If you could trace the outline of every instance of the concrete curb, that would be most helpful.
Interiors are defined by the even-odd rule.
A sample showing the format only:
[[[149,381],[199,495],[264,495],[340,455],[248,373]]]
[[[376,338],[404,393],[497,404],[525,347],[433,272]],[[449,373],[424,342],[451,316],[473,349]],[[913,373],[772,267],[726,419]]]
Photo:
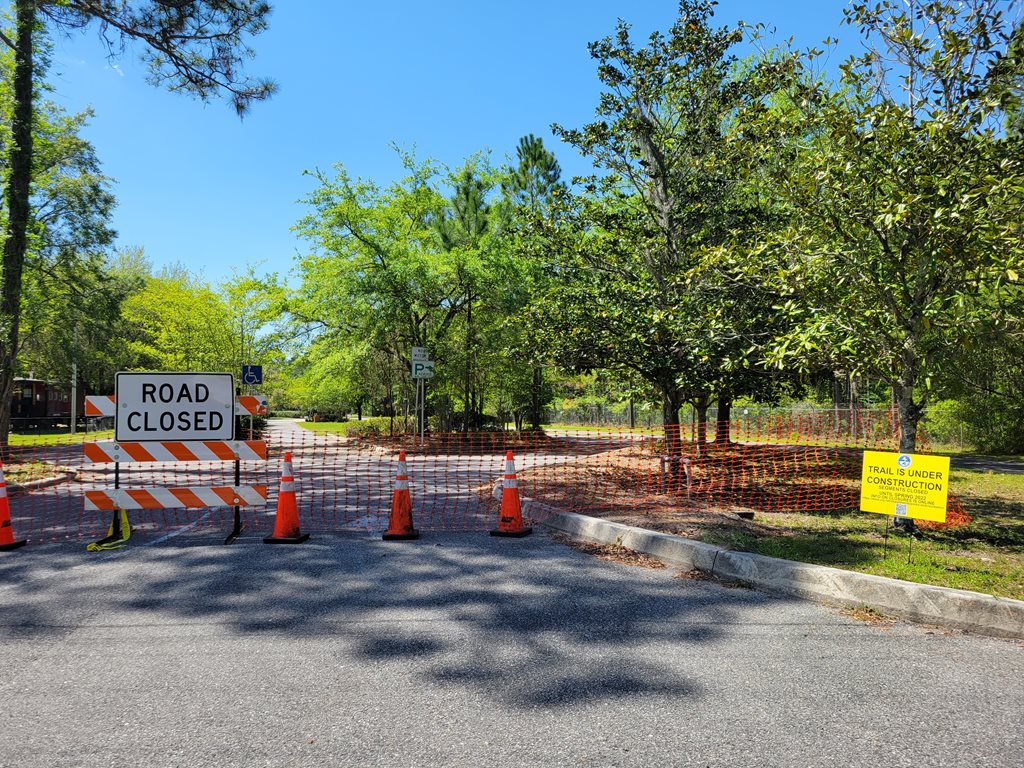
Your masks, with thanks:
[[[737,552],[680,537],[571,513],[559,513],[540,523],[572,537],[607,544],[617,544],[649,555],[668,564],[688,569],[697,569],[727,580],[740,581],[762,590],[833,605],[873,608],[883,614],[934,625],[945,626],[991,636],[1019,639],[1024,638],[1024,602],[969,591],[927,585],[811,564],[800,563],[749,553]]]

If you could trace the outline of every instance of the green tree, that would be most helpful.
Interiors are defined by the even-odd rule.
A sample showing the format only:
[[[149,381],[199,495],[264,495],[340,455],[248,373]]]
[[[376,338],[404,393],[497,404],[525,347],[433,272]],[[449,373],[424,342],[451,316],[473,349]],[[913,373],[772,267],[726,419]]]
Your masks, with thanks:
[[[743,134],[741,116],[760,109],[777,89],[788,60],[767,57],[751,66],[741,66],[732,49],[743,40],[743,29],[716,28],[711,25],[714,3],[703,0],[681,0],[677,20],[666,34],[654,33],[645,48],[634,47],[627,24],[620,22],[615,36],[590,44],[591,55],[598,61],[598,76],[607,90],[601,95],[597,121],[576,131],[554,126],[555,132],[608,173],[600,182],[591,180],[576,222],[593,236],[584,236],[567,276],[578,283],[572,302],[557,288],[554,301],[567,301],[565,308],[551,306],[555,315],[576,307],[582,314],[562,318],[603,330],[603,337],[588,341],[589,351],[574,363],[627,365],[660,390],[666,439],[672,452],[679,446],[679,408],[688,399],[704,414],[716,393],[736,394],[726,381],[737,368],[738,334],[728,324],[707,322],[722,307],[712,307],[691,277],[706,250],[737,242],[737,233],[749,229],[749,217],[741,201],[748,166],[757,164],[762,145]],[[585,338],[588,332],[562,325],[557,345],[569,338]],[[588,307],[585,297],[589,289],[603,298]]]
[[[1003,55],[998,55],[989,72],[987,88],[994,98],[999,100],[1000,107],[1005,116],[1005,126],[1008,134],[1018,140],[1024,139],[1024,22],[1018,21]]]
[[[20,306],[21,324],[16,375],[31,372],[40,377],[69,381],[74,364],[87,380],[100,353],[96,345],[109,338],[123,287],[106,274],[103,252],[114,236],[108,222],[114,202],[109,180],[102,173],[93,147],[80,135],[91,115],[88,111],[72,116],[44,97],[47,87],[39,85],[38,108],[33,112],[35,144],[31,216]],[[11,85],[14,67],[13,53],[0,51],[0,146],[10,146],[13,105]],[[5,183],[10,173],[6,155],[0,158],[0,177]],[[7,224],[7,209],[0,206],[0,223]]]
[[[126,298],[121,307],[128,335],[123,341],[126,354],[123,363],[126,370],[202,371],[232,371],[238,367],[238,332],[233,326],[231,310],[222,296],[182,267],[170,267],[147,277],[142,288]]]
[[[561,169],[553,153],[545,148],[541,139],[530,134],[520,138],[516,151],[518,164],[511,169],[501,185],[505,201],[512,205],[521,222],[520,229],[527,230],[531,221],[550,216],[554,209],[555,200],[567,194],[567,188],[561,180]],[[541,292],[544,279],[545,247],[529,237],[518,237],[517,255],[527,262],[520,271],[527,284],[525,288],[531,296]],[[534,360],[529,391],[528,415],[531,429],[541,429],[542,412],[547,392],[550,396],[550,388],[545,387],[542,367],[539,360]]]
[[[500,176],[482,155],[472,157],[453,172],[405,155],[406,176],[387,186],[351,178],[339,165],[337,175],[312,174],[319,184],[307,200],[311,210],[294,228],[311,246],[298,265],[303,283],[288,305],[289,314],[307,331],[310,344],[302,362],[305,371],[331,359],[337,370],[354,370],[353,360],[370,361],[360,369],[384,378],[368,389],[387,393],[390,409],[414,393],[409,372],[410,347],[426,347],[437,364],[437,375],[429,380],[428,399],[439,430],[476,429],[484,423],[485,404],[504,407],[512,390],[518,390],[518,361],[508,355],[516,335],[505,319],[526,300],[518,263],[509,247],[502,204],[492,200]]]
[[[15,53],[8,169],[5,185],[6,218],[0,289],[0,444],[6,445],[9,428],[11,390],[15,374],[20,329],[23,277],[32,226],[32,186],[35,169],[34,118],[38,89],[37,55],[44,42],[38,37],[46,33],[61,34],[96,24],[111,56],[121,53],[129,43],[140,43],[154,83],[207,100],[220,93],[226,93],[240,115],[254,101],[266,98],[275,90],[272,82],[247,79],[241,72],[241,64],[253,54],[244,41],[265,29],[270,5],[259,0],[140,0],[131,3],[120,0],[14,0],[15,24],[13,35],[0,31],[0,42]]]
[[[786,229],[780,243],[793,267],[785,276],[793,297],[780,306],[798,322],[776,349],[779,363],[829,362],[841,369],[886,380],[900,411],[900,451],[915,451],[918,424],[935,385],[969,341],[983,334],[998,337],[1008,300],[1017,293],[1024,184],[1019,148],[1000,136],[1000,103],[985,92],[991,68],[1008,36],[996,0],[961,3],[938,1],[911,5],[885,0],[879,3],[854,3],[846,12],[846,23],[864,32],[869,50],[842,65],[838,93],[798,94],[792,101],[802,111],[805,140],[791,161],[779,169],[779,190],[798,214],[799,225]]]
[[[260,394],[280,393],[285,385],[281,379],[289,355],[297,351],[293,330],[282,319],[282,311],[287,301],[287,291],[277,273],[257,275],[255,267],[250,266],[246,271],[236,273],[219,287],[219,294],[228,312],[232,338],[230,370],[238,377],[244,364],[260,364],[263,368],[263,383],[259,387]]]
[[[480,256],[481,246],[491,229],[491,207],[487,200],[488,184],[477,173],[473,163],[469,163],[463,168],[455,180],[455,189],[447,207],[441,211],[437,224],[441,245],[453,263],[466,290],[464,306],[465,310],[463,362],[464,382],[462,428],[467,431],[479,426],[482,407],[478,405],[480,388],[475,386],[475,370],[478,342],[473,316],[474,302],[479,299],[481,289],[486,287],[478,278],[482,266]]]
[[[298,270],[302,283],[286,306],[289,314],[312,342],[309,363],[329,356],[330,348],[369,348],[408,368],[410,349],[414,346],[428,347],[439,362],[443,377],[450,375],[448,363],[461,358],[460,346],[451,340],[468,295],[464,265],[446,257],[437,228],[446,202],[435,186],[439,170],[430,163],[419,164],[410,154],[401,156],[408,175],[387,187],[350,177],[341,165],[332,179],[321,172],[311,173],[318,186],[305,200],[311,211],[294,227],[297,234],[309,243],[310,253],[299,259]]]

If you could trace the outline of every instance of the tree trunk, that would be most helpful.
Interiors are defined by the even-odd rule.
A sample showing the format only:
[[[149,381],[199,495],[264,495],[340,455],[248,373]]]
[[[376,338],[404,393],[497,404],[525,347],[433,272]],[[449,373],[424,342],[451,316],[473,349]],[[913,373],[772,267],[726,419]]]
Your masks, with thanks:
[[[29,225],[31,181],[33,158],[33,33],[36,17],[35,0],[17,0],[15,65],[13,91],[12,135],[8,161],[10,171],[5,192],[8,214],[0,279],[0,324],[3,328],[0,338],[0,449],[6,452],[10,427],[11,398],[18,352],[22,279],[27,245],[27,230]]]
[[[716,424],[716,429],[715,442],[724,446],[728,446],[730,439],[730,430],[732,399],[731,395],[721,394],[718,399],[718,410]]]
[[[665,441],[665,453],[670,456],[679,456],[682,452],[682,443],[680,429],[679,412],[683,402],[680,391],[674,386],[663,387],[663,426]]]
[[[899,422],[899,446],[898,450],[902,453],[914,453],[916,449],[916,439],[918,425],[923,415],[924,409],[922,405],[913,400],[913,388],[898,384],[894,384],[893,391],[897,406]]]
[[[537,365],[533,370],[531,390],[530,421],[531,429],[536,430],[541,430],[542,406],[543,369]]]
[[[704,444],[707,443],[707,421],[708,413],[712,400],[710,394],[705,394],[698,397],[695,397],[690,401],[695,411],[696,444],[698,455],[702,454]]]
[[[471,363],[472,359],[472,292],[467,290],[466,364],[464,390],[463,432],[470,432],[470,420],[472,409],[471,375],[472,369]]]
[[[921,367],[914,336],[912,335],[905,341],[901,356],[901,367],[899,379],[893,384],[893,393],[898,409],[900,439],[899,444],[899,451],[903,453],[913,453],[916,449],[917,428],[924,411],[924,404],[914,401],[914,391]]]
[[[709,408],[709,404],[705,399],[694,404],[696,415],[696,438],[698,453],[702,452],[702,447],[707,441],[707,415]]]

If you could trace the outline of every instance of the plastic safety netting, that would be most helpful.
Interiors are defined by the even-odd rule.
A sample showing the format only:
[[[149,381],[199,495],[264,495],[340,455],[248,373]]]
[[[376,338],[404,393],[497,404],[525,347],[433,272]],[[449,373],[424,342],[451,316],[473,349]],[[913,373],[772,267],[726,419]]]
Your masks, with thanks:
[[[585,514],[644,513],[694,509],[727,513],[845,512],[857,509],[863,449],[893,450],[898,442],[892,416],[876,413],[855,423],[818,416],[737,419],[724,431],[709,425],[708,442],[698,442],[692,432],[667,441],[662,428],[589,430],[554,429],[539,433],[502,432],[383,436],[353,439],[311,432],[290,424],[275,424],[266,432],[267,458],[236,462],[216,461],[95,463],[86,460],[83,445],[12,445],[5,464],[15,536],[37,542],[102,538],[112,515],[108,509],[89,509],[85,500],[111,494],[116,485],[151,506],[128,511],[135,535],[168,536],[196,529],[231,530],[235,511],[230,502],[194,507],[201,489],[263,489],[267,503],[240,506],[241,521],[248,531],[266,535],[273,529],[283,455],[292,453],[299,518],[303,531],[383,531],[388,527],[399,451],[406,451],[414,521],[419,530],[483,531],[496,527],[506,451],[513,450],[525,519],[537,521],[566,510]],[[184,507],[154,507],[167,489],[189,489]],[[950,495],[949,523],[957,526],[967,520],[958,501]]]

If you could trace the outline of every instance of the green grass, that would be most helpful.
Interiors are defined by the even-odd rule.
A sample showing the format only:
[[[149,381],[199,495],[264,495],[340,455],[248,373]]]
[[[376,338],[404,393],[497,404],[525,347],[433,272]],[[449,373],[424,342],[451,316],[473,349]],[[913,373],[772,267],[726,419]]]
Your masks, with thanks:
[[[969,446],[962,449],[954,446],[938,444],[928,446],[928,453],[933,453],[938,455],[961,456],[975,457],[987,459],[994,461],[1024,462],[1024,454],[990,454],[979,451]]]
[[[114,435],[114,430],[103,430],[92,432],[80,432],[73,435],[68,433],[46,434],[31,434],[11,433],[9,437],[9,445],[16,446],[49,445],[75,444],[90,441],[108,439],[112,439]]]
[[[558,423],[552,423],[550,424],[543,424],[542,428],[546,430],[560,430],[574,432],[616,432],[629,431],[628,425],[589,425]],[[658,426],[647,427],[638,424],[635,430],[651,431],[660,433],[662,427]],[[507,426],[512,427],[511,423]]]
[[[908,563],[908,537],[890,531],[887,550],[884,542],[885,516],[858,512],[843,514],[757,514],[754,521],[763,525],[755,529],[729,528],[706,528],[700,537],[706,542],[780,558],[826,565],[910,581],[969,590],[1024,600],[1024,476],[955,470],[951,474],[951,490],[960,497],[973,520],[968,527],[956,530],[925,531],[922,538],[913,540],[912,554]]]
[[[392,421],[390,417],[373,417],[360,420],[352,420],[344,422],[298,422],[299,426],[314,432],[332,434],[350,437],[377,437],[391,435]],[[402,417],[395,417],[393,424],[396,434],[401,434],[405,421]]]
[[[303,428],[314,432],[343,435],[346,435],[347,422],[314,422],[302,421],[297,424]]]

